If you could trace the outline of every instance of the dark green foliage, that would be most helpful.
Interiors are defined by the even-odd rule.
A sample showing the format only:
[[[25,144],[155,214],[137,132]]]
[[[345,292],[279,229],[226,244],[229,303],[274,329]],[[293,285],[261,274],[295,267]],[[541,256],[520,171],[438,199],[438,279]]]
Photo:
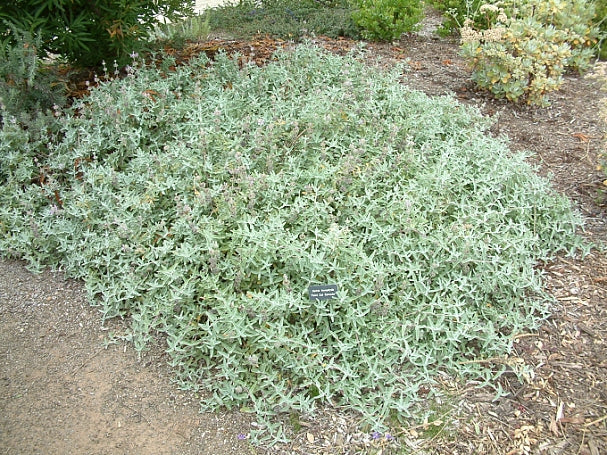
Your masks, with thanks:
[[[380,41],[390,41],[398,38],[404,33],[416,30],[423,17],[423,6],[420,0],[356,0],[355,3],[358,8],[353,14],[353,18],[355,22],[363,31],[362,33],[365,38]]]
[[[128,54],[143,46],[147,34],[156,22],[156,17],[160,14],[170,19],[175,19],[182,15],[192,13],[193,0],[168,0],[160,2],[153,0],[13,0],[9,2],[0,2],[0,18],[13,26],[6,34],[14,44],[18,38],[12,30],[23,30],[41,37],[41,52],[58,54],[64,56],[71,62],[84,66],[98,66],[103,60],[110,61],[116,59],[122,63],[128,61]]]
[[[13,45],[7,38],[0,43],[0,124],[10,117],[24,125],[28,125],[34,118],[39,117],[54,106],[59,107],[65,105],[65,84],[57,75],[56,69],[49,65],[41,65],[37,50],[41,47],[41,41],[39,37],[34,37],[29,33],[11,29],[12,34],[16,38]]]
[[[322,35],[334,38],[342,36],[353,38],[359,38],[361,34],[351,18],[352,8],[347,0],[320,1],[314,0],[274,0],[264,1],[261,6],[253,0],[244,0],[236,4],[230,4],[209,10],[205,13],[208,17],[211,30],[226,32],[234,36],[246,38],[261,34],[265,34],[286,39],[297,39],[309,35]]]

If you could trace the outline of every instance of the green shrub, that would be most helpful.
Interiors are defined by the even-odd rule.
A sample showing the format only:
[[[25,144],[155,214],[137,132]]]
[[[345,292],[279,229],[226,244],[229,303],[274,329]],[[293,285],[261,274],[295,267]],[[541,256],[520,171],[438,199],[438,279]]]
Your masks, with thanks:
[[[110,61],[116,59],[122,63],[128,61],[128,55],[142,47],[148,34],[157,23],[157,16],[162,15],[172,20],[176,20],[181,16],[192,12],[193,0],[168,0],[160,2],[155,0],[139,0],[135,1],[115,0],[14,0],[0,3],[0,20],[4,19],[19,30],[24,30],[42,38],[41,51],[53,53],[66,57],[69,61],[85,66],[98,66],[103,60]],[[13,36],[13,41],[17,40],[18,36]]]
[[[355,22],[362,30],[363,36],[367,39],[382,41],[391,41],[399,38],[403,33],[413,31],[417,29],[423,17],[423,6],[421,0],[355,0],[354,3],[357,8],[352,15]]]
[[[41,46],[41,38],[33,37],[30,33],[17,30],[13,28],[11,32],[15,38],[15,43],[7,39],[0,43],[0,124],[10,118],[25,126],[32,126],[36,118],[43,116],[51,109],[56,110],[63,106],[66,101],[66,83],[58,77],[56,68],[48,64],[42,65],[38,55],[38,50]]]
[[[99,85],[61,117],[62,129],[46,141],[46,156],[34,156],[36,145],[17,124],[5,124],[0,134],[0,252],[29,260],[32,268],[52,266],[84,280],[90,299],[102,305],[106,317],[129,316],[136,349],[143,349],[158,331],[166,335],[167,348],[184,387],[207,389],[204,405],[249,408],[262,419],[282,410],[312,411],[319,403],[357,410],[377,430],[389,414],[423,419],[427,412],[417,406],[419,388],[442,374],[491,382],[504,370],[477,360],[503,356],[512,346],[513,335],[536,325],[547,312],[536,262],[579,244],[574,232],[580,221],[570,204],[501,141],[491,137],[487,118],[447,97],[432,98],[399,85],[403,67],[388,73],[365,66],[357,54],[340,57],[303,45],[290,52],[281,51],[267,67],[240,66],[223,55],[211,64],[205,56],[173,71],[170,58],[165,57],[166,72],[142,68],[126,78]],[[311,301],[306,293],[310,284],[337,284],[339,296],[331,300]]]
[[[566,69],[584,70],[588,67],[597,41],[598,29],[592,26],[594,11],[592,4],[584,0],[551,0],[528,0],[517,8],[513,8],[510,16],[501,8],[490,4],[481,6],[479,12],[490,11],[494,13],[495,19],[490,28],[478,31],[473,28],[472,21],[467,21],[462,29],[462,54],[472,67],[472,77],[479,87],[490,91],[498,97],[516,101],[523,100],[530,104],[547,105],[547,93],[558,89],[563,81],[562,77]]]
[[[490,25],[491,21],[487,18],[485,14],[480,14],[479,10],[481,5],[487,3],[487,0],[431,0],[429,3],[435,8],[443,13],[443,20],[437,31],[438,35],[445,36],[457,32],[462,28],[464,23],[467,19],[472,21],[476,29],[485,29]]]

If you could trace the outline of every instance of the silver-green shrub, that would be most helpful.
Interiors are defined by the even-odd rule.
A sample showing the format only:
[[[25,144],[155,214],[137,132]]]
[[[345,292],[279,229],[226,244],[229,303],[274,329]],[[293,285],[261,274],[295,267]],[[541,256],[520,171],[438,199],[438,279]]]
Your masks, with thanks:
[[[211,63],[203,56],[178,69],[141,68],[125,79],[102,84],[64,114],[61,131],[43,147],[28,142],[27,132],[7,121],[0,135],[0,250],[4,255],[26,257],[34,267],[52,266],[84,280],[91,300],[102,305],[106,317],[129,316],[135,345],[140,350],[160,331],[184,387],[201,387],[209,392],[205,406],[249,407],[263,417],[284,410],[312,411],[320,403],[353,408],[378,427],[387,415],[411,416],[420,385],[431,385],[440,374],[493,381],[503,370],[476,360],[505,355],[512,346],[513,335],[535,326],[548,311],[536,264],[560,251],[572,251],[579,242],[574,232],[581,223],[568,200],[554,192],[547,180],[535,174],[523,155],[510,152],[505,141],[489,137],[487,118],[447,97],[433,98],[401,86],[402,67],[389,74],[366,66],[354,56],[338,57],[308,46],[282,52],[267,67],[240,66],[224,56]],[[338,284],[338,299],[310,302],[306,291],[310,284]]]

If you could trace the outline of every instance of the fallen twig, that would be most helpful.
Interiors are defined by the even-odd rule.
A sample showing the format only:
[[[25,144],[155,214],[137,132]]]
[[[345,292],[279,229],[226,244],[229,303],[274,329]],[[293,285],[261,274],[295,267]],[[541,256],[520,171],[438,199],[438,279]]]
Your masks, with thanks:
[[[589,427],[602,422],[602,421],[607,420],[607,415],[605,415],[588,423],[584,424],[584,427]]]

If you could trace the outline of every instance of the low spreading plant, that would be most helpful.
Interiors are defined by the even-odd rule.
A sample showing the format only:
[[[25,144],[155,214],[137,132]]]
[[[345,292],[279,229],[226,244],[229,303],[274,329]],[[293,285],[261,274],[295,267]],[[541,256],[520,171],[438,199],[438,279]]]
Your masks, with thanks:
[[[50,265],[85,281],[90,300],[102,306],[106,318],[129,317],[133,344],[140,351],[161,332],[183,387],[206,389],[204,407],[235,407],[256,412],[261,420],[283,411],[311,412],[320,404],[355,409],[378,430],[388,416],[424,418],[419,391],[445,375],[491,384],[506,368],[486,360],[508,354],[516,334],[537,326],[548,310],[536,263],[580,245],[574,231],[581,223],[567,199],[555,193],[547,180],[535,174],[523,155],[510,152],[505,142],[488,135],[489,120],[448,97],[432,98],[398,84],[403,67],[389,73],[367,67],[353,54],[341,58],[306,45],[280,52],[267,67],[243,66],[221,55],[212,63],[204,55],[176,69],[168,56],[163,69],[141,67],[125,79],[101,84],[61,116],[61,128],[47,138],[31,138],[16,122],[5,122],[0,133],[0,250],[4,256],[25,257],[36,270]],[[310,300],[309,285],[336,284],[339,291],[334,299]],[[274,437],[281,437],[278,428],[269,427]]]
[[[423,18],[423,5],[421,0],[353,0],[354,4],[356,8],[352,15],[355,22],[362,30],[362,35],[367,39],[378,41],[390,41],[398,39],[403,33],[413,31],[419,28],[419,24]]]
[[[355,39],[360,38],[360,31],[351,18],[352,8],[350,0],[266,0],[262,1],[252,0],[243,0],[236,3],[228,3],[205,11],[204,15],[208,18],[210,27],[215,31],[227,33],[233,36],[249,38],[260,34],[273,36],[285,39],[298,40],[310,35],[322,35],[334,38],[346,36]]]
[[[544,105],[548,103],[547,94],[560,88],[563,82],[563,74],[568,69],[583,70],[587,68],[594,53],[599,30],[592,25],[594,14],[593,3],[585,0],[568,1],[564,0],[529,0],[507,11],[491,3],[481,6],[479,11],[493,11],[494,22],[485,30],[474,29],[471,21],[467,21],[461,30],[462,40],[462,54],[467,60],[472,70],[472,78],[480,88],[488,90],[498,97],[514,101],[523,100],[531,104]]]

